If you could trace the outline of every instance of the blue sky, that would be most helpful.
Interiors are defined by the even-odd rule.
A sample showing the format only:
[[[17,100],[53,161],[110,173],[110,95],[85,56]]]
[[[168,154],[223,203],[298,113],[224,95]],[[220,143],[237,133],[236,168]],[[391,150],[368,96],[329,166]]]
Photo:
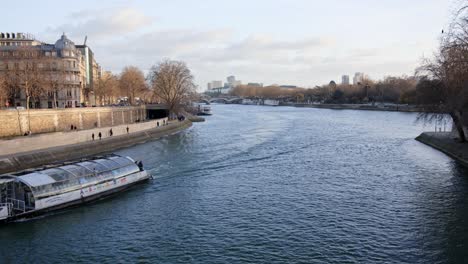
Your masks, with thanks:
[[[106,69],[117,73],[127,65],[134,65],[146,70],[163,58],[184,60],[192,70],[202,90],[208,81],[225,79],[229,75],[235,75],[244,82],[261,82],[267,84],[292,84],[310,87],[340,79],[342,74],[352,75],[356,72],[365,72],[375,80],[387,75],[412,74],[423,56],[430,56],[437,47],[439,34],[449,21],[451,12],[463,1],[453,0],[383,0],[379,1],[361,0],[354,1],[336,0],[319,1],[311,0],[250,0],[224,1],[202,0],[198,1],[178,0],[134,1],[92,1],[88,0],[71,2],[46,0],[42,1],[25,1],[20,0],[2,2],[0,21],[1,31],[33,33],[39,40],[54,43],[63,31],[76,43],[82,43],[86,35],[99,63]]]

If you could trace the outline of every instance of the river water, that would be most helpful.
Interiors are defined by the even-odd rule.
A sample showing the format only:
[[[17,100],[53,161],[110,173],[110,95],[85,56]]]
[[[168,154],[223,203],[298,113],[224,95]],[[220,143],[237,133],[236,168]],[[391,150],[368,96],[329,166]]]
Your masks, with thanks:
[[[463,263],[468,261],[468,171],[446,156],[413,140],[421,132],[432,128],[413,123],[417,115],[410,113],[381,112],[228,105],[213,105],[214,115],[184,132],[118,152],[141,160],[156,179],[118,196],[89,205],[22,222],[0,227],[0,263],[126,263],[130,262],[155,263]]]

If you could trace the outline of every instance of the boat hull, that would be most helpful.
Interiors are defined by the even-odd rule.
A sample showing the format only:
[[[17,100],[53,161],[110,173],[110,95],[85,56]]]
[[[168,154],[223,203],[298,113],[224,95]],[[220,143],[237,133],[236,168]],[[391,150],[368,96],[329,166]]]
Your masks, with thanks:
[[[32,218],[46,214],[51,212],[73,207],[75,207],[107,198],[116,195],[121,192],[129,189],[137,185],[142,184],[149,181],[150,177],[142,178],[136,181],[130,182],[130,183],[113,188],[94,194],[87,196],[82,196],[81,198],[49,207],[30,211],[20,214],[15,215],[5,219],[0,220],[0,224],[4,224],[14,222],[20,220]]]

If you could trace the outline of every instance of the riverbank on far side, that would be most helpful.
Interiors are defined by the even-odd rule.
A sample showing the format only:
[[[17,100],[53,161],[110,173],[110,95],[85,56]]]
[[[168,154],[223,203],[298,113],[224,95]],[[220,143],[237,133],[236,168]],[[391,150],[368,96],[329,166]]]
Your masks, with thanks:
[[[464,143],[461,143],[456,140],[451,132],[424,132],[415,139],[420,142],[436,149],[442,152],[456,160],[466,167],[468,167],[468,144]]]
[[[0,174],[41,166],[53,163],[57,163],[66,161],[79,159],[102,154],[110,153],[119,149],[153,140],[179,132],[190,127],[193,123],[187,119],[182,121],[173,121],[164,126],[155,127],[136,132],[108,137],[101,140],[87,141],[74,144],[60,146],[1,156],[0,157]],[[73,133],[68,134],[73,135]]]
[[[410,105],[383,105],[375,104],[377,105],[365,104],[294,104],[289,106],[312,108],[332,109],[337,110],[358,110],[381,111],[404,112],[423,112],[423,109],[416,106]]]

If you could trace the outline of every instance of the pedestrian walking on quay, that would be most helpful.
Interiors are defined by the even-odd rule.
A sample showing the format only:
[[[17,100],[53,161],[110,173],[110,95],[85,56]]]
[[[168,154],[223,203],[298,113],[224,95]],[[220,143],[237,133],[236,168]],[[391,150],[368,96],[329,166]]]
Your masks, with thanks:
[[[95,139],[95,135],[96,134],[92,133],[92,138],[93,142]]]
[[[98,133],[99,140],[101,140],[102,136],[101,132]]]
[[[113,132],[112,127],[109,132],[109,135],[112,136],[113,136]]]
[[[127,135],[129,132],[129,127],[127,125],[126,129]]]

